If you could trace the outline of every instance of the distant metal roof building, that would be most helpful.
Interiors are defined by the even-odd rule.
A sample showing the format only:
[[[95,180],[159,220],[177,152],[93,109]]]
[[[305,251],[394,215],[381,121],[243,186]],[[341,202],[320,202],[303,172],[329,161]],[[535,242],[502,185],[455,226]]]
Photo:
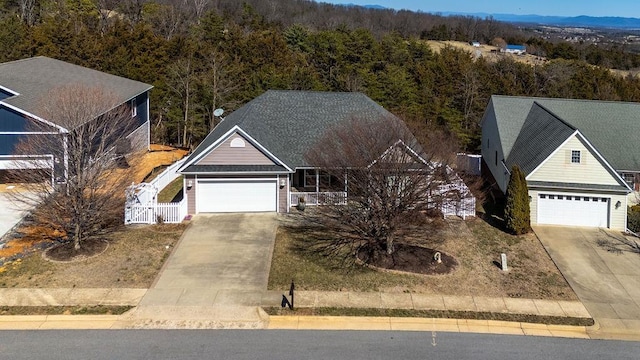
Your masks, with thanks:
[[[505,52],[516,53],[525,53],[526,51],[526,46],[524,45],[516,45],[508,44],[504,49]]]
[[[76,84],[87,87],[98,86],[115,97],[121,104],[151,89],[152,85],[102,72],[62,61],[42,56],[30,58],[0,64],[0,102],[15,107],[32,115],[44,117],[40,108],[41,102],[57,88]]]

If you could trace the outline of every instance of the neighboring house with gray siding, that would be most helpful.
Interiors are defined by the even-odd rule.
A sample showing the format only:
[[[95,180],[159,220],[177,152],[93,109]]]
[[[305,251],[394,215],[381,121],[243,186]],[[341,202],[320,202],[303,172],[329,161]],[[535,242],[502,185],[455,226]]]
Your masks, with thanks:
[[[636,138],[640,130],[640,104],[634,103],[522,97],[492,96],[482,120],[482,145],[483,167],[489,171],[493,184],[505,194],[512,166],[517,165],[522,169],[526,177],[529,190],[532,224],[543,224],[600,227],[622,230],[626,228],[627,196],[638,186],[640,170],[640,143]]]
[[[50,126],[47,132],[60,137],[74,129],[66,129],[45,116],[41,109],[43,100],[57,89],[67,86],[99,87],[111,96],[117,97],[118,103],[131,107],[131,122],[127,127],[135,129],[126,136],[133,149],[148,149],[150,136],[149,117],[149,92],[151,85],[45,57],[39,56],[0,64],[0,171],[38,167],[53,167],[57,164],[63,163],[61,159],[56,159],[53,151],[49,154],[33,154],[16,156],[15,149],[19,142],[31,136],[43,136],[42,132],[34,132],[33,122]],[[105,108],[104,112],[112,110]]]
[[[402,121],[362,93],[317,92],[311,91],[278,91],[270,90],[228,115],[203,141],[193,152],[178,171],[184,175],[184,190],[188,204],[188,214],[215,212],[254,212],[263,211],[288,212],[291,206],[296,205],[300,197],[304,197],[307,204],[313,204],[329,198],[338,202],[346,201],[347,185],[343,182],[313,168],[305,159],[305,154],[330,128],[354,118],[366,120],[386,119]]]

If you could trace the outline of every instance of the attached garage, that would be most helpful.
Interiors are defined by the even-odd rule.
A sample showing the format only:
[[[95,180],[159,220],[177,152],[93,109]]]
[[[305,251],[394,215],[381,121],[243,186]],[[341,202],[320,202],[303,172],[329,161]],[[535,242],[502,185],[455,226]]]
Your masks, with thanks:
[[[611,198],[594,195],[590,196],[582,195],[560,194],[539,193],[537,201],[537,224],[561,225],[572,226],[599,227],[607,228],[610,227],[610,208]]]
[[[198,180],[197,185],[197,192],[196,205],[198,213],[251,212],[277,212],[278,196],[277,178],[273,179],[257,179],[253,180],[247,179],[219,179]]]

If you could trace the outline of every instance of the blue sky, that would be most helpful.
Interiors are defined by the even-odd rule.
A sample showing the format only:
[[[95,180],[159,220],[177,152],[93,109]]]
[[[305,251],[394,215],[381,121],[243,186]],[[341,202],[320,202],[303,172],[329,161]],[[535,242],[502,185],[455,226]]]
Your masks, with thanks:
[[[507,14],[526,14],[568,16],[588,15],[593,16],[616,16],[640,18],[640,0],[520,0],[461,0],[455,1],[445,0],[326,0],[320,0],[325,2],[337,4],[346,4],[351,3],[361,5],[368,5],[373,4],[398,9],[420,10],[426,12],[451,12]]]

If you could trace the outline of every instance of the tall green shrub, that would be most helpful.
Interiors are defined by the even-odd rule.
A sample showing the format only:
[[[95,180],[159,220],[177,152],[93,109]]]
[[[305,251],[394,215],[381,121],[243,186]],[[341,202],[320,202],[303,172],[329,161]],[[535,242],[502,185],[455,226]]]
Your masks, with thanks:
[[[530,231],[530,211],[528,190],[525,176],[518,166],[514,165],[512,168],[510,179],[507,189],[505,211],[504,217],[507,230],[518,235],[526,233]]]

